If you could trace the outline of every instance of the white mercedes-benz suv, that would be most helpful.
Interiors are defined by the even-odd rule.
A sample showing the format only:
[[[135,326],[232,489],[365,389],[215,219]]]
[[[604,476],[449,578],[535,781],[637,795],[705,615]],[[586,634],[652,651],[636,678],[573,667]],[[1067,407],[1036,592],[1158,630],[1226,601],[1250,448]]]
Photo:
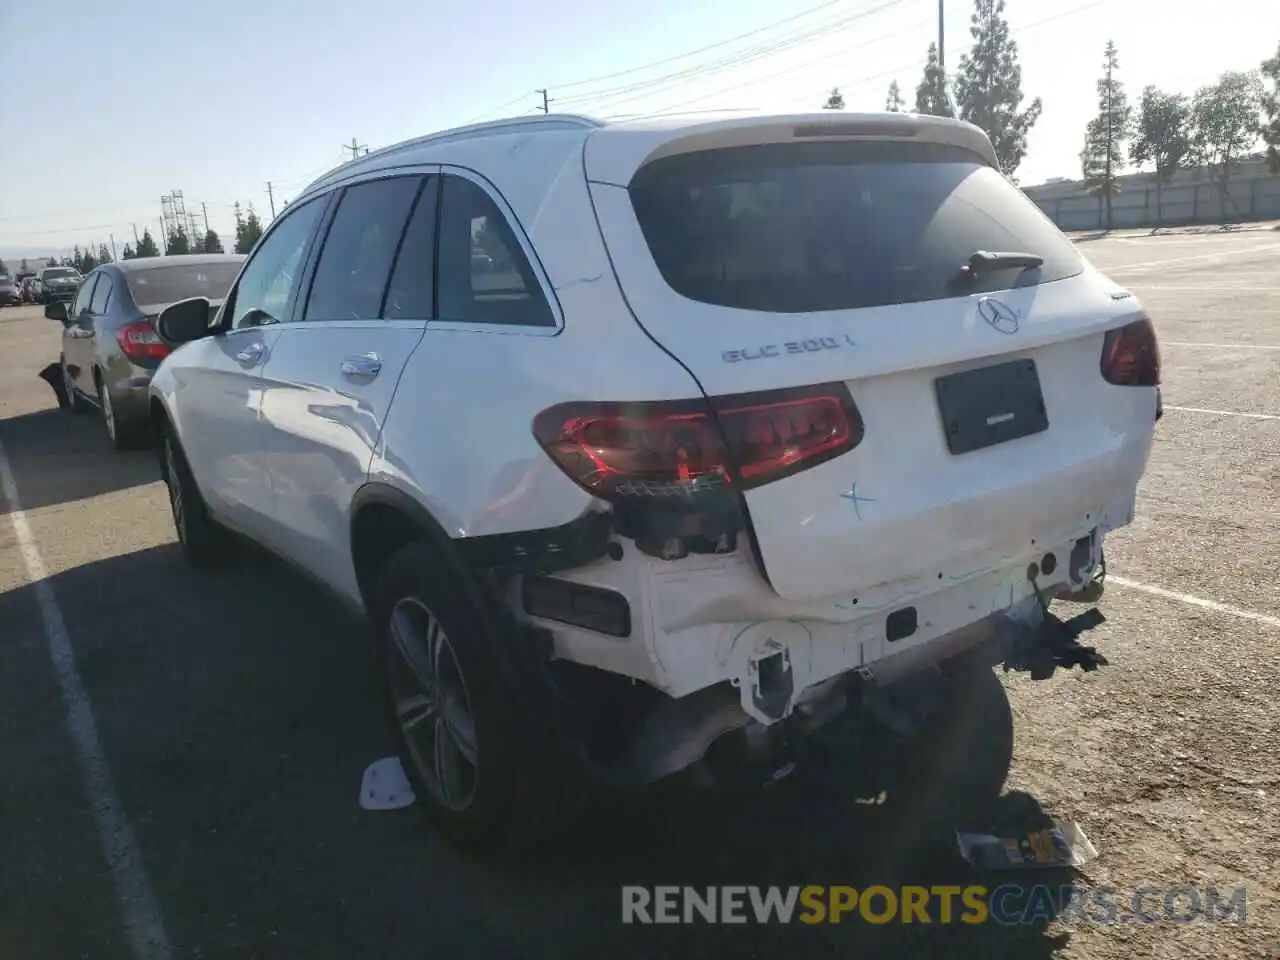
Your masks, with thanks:
[[[781,771],[781,746],[912,676],[973,677],[951,663],[1093,665],[1104,661],[1047,608],[1056,596],[1097,597],[1106,532],[1130,522],[1159,414],[1159,355],[1153,327],[1134,296],[1099,273],[999,169],[989,140],[972,125],[924,116],[818,115],[668,118],[611,123],[559,115],[479,125],[411,140],[352,161],[314,182],[268,227],[219,310],[197,299],[170,306],[156,321],[159,335],[176,347],[151,380],[152,422],[182,550],[199,566],[224,558],[232,530],[299,566],[372,619],[409,777],[443,830],[456,839],[482,842],[526,827],[562,768],[634,785],[709,766],[723,745],[749,743]]]

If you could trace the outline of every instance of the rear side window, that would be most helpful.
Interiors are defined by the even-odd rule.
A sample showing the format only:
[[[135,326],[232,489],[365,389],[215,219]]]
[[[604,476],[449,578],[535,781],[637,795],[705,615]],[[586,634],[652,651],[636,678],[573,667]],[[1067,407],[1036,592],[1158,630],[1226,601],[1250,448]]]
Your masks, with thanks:
[[[449,175],[443,178],[439,224],[438,255],[438,319],[445,321],[531,326],[555,326],[555,317],[509,223],[492,199],[479,186],[461,177]]]
[[[852,309],[917,302],[1054,281],[1081,273],[1084,263],[1070,241],[1013,185],[979,157],[961,148],[921,143],[822,143],[749,146],[658,159],[640,170],[629,189],[637,220],[665,283],[686,298],[714,305],[765,312],[794,313]],[[957,280],[961,268],[978,251],[1033,253],[1045,259],[1037,270],[995,270],[965,284]]]
[[[236,260],[225,262],[183,264],[183,263],[132,270],[126,273],[128,287],[135,303],[139,305],[154,305],[167,304],[194,297],[205,297],[211,300],[221,300],[226,296],[240,269],[241,262]]]
[[[423,177],[396,177],[358,184],[344,191],[321,251],[304,316],[305,321],[377,319],[397,248],[415,198],[423,181]]]

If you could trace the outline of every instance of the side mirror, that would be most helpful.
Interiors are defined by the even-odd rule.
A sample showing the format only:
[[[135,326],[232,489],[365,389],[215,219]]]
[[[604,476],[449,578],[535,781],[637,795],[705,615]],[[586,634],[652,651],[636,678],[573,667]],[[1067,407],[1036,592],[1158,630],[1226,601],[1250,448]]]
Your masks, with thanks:
[[[65,325],[68,321],[67,305],[63,302],[52,302],[45,305],[44,316],[48,319],[59,321]]]
[[[209,299],[204,297],[196,297],[176,302],[165,308],[158,316],[155,325],[161,338],[171,343],[181,344],[204,338],[212,333],[210,324],[211,312],[211,304]]]

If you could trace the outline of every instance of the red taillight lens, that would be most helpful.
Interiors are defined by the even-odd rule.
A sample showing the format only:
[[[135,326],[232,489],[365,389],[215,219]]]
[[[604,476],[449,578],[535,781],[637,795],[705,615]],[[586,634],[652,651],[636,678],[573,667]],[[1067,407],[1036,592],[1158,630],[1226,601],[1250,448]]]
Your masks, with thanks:
[[[1101,373],[1106,382],[1119,386],[1139,386],[1152,387],[1160,385],[1160,361],[1158,343],[1153,325],[1147,317],[1107,332],[1104,342],[1101,359]]]
[[[749,489],[795,473],[853,449],[863,438],[863,423],[855,405],[842,383],[820,387],[713,398],[710,404],[703,400],[647,403],[568,403],[547,409],[536,417],[532,428],[539,443],[565,472],[588,491],[607,500],[637,497],[696,497],[703,493],[722,492],[732,482],[734,466],[742,488]]]
[[[169,354],[170,349],[159,336],[149,320],[141,320],[129,324],[118,330],[116,336],[122,350],[128,358],[135,360],[144,359],[161,359]]]

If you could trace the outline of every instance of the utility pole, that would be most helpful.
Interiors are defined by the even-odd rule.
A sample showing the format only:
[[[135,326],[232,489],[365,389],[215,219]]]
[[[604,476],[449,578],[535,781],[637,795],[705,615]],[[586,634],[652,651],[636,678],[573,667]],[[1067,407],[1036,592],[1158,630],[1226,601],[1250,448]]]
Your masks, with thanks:
[[[167,247],[166,224],[165,219],[162,217],[160,221],[161,249],[162,255],[167,255]]]
[[[541,110],[546,115],[549,111],[549,104],[551,101],[548,95],[548,89],[538,89],[534,92],[541,94],[542,98]]]
[[[135,239],[135,243],[134,247],[135,251],[140,244],[140,239],[136,227],[136,223],[132,225],[133,234]]]
[[[267,180],[266,183],[266,187],[268,195],[272,220],[276,217],[273,193],[273,187],[271,181]]]
[[[209,225],[207,215],[207,206],[205,202],[201,202],[201,207],[206,236],[209,231]]]
[[[945,14],[945,0],[938,0],[938,56],[939,68],[945,72],[945,26],[944,22]]]
[[[113,234],[109,234],[113,261],[119,259]]]
[[[1106,75],[1107,91],[1106,103],[1107,115],[1107,128],[1105,174],[1104,184],[1106,211],[1106,228],[1109,232],[1112,228],[1112,165],[1113,143],[1113,99],[1112,68],[1113,58],[1108,50]]]
[[[360,151],[363,150],[367,153],[367,145],[360,144],[357,138],[353,137],[351,143],[343,147],[344,151],[350,151],[352,155],[352,160],[354,160],[360,155]]]

